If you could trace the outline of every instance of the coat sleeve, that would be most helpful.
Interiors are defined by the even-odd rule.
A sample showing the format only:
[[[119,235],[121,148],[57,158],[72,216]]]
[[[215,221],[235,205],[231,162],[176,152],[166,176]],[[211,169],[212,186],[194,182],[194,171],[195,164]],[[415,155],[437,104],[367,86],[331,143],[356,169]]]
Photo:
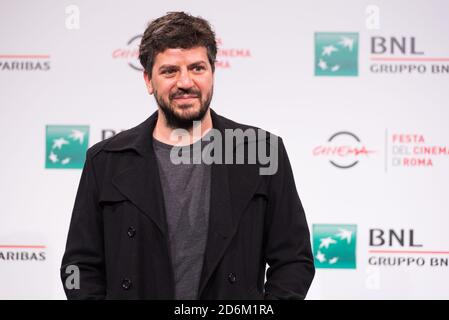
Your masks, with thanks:
[[[265,259],[269,266],[267,273],[267,280],[265,284],[265,299],[304,299],[313,279],[315,271],[308,227],[304,211],[297,192],[291,167],[282,139],[278,137],[278,171],[270,177],[268,207],[265,229],[265,242],[264,251]]]
[[[65,292],[68,299],[105,299],[106,291],[104,260],[103,227],[101,210],[98,204],[98,191],[92,159],[92,149],[87,151],[86,160],[82,173],[76,197],[71,219],[67,240],[65,252],[63,257],[61,269],[61,277]],[[79,288],[73,288],[77,282],[76,275],[75,269],[79,270]]]

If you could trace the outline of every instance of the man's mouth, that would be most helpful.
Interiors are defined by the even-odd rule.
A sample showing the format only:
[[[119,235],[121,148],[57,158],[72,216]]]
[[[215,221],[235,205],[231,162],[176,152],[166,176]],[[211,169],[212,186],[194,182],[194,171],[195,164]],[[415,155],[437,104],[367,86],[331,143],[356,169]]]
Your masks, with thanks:
[[[174,100],[189,100],[198,98],[198,96],[196,95],[183,95],[181,96],[175,97]]]

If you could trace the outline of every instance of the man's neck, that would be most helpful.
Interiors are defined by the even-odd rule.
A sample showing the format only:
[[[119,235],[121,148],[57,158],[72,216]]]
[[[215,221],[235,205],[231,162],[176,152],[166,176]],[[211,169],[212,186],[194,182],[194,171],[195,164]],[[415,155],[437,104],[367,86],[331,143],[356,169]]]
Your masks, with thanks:
[[[173,145],[187,145],[195,143],[198,140],[203,137],[206,133],[212,129],[212,121],[209,108],[207,112],[201,122],[195,123],[195,125],[188,129],[178,130],[174,132],[174,128],[168,126],[164,113],[159,109],[158,112],[158,118],[155,126],[153,132],[153,138],[166,144]]]

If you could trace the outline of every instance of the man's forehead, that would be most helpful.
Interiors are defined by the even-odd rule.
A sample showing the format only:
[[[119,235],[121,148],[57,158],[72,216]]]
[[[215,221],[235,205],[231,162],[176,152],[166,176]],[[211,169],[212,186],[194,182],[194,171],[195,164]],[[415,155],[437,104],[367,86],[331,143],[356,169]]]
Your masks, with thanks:
[[[161,65],[162,64],[191,63],[201,61],[207,61],[207,49],[204,47],[196,47],[187,49],[181,48],[169,48],[157,54],[155,58],[155,64]]]

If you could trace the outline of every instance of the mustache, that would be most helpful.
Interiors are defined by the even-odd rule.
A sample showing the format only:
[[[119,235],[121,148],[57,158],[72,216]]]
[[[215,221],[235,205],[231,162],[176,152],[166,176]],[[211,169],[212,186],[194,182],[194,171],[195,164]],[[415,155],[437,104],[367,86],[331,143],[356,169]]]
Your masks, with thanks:
[[[184,90],[179,90],[171,94],[170,94],[169,98],[171,99],[175,99],[181,97],[185,95],[192,95],[201,98],[201,93],[199,90],[191,89],[182,89]]]

